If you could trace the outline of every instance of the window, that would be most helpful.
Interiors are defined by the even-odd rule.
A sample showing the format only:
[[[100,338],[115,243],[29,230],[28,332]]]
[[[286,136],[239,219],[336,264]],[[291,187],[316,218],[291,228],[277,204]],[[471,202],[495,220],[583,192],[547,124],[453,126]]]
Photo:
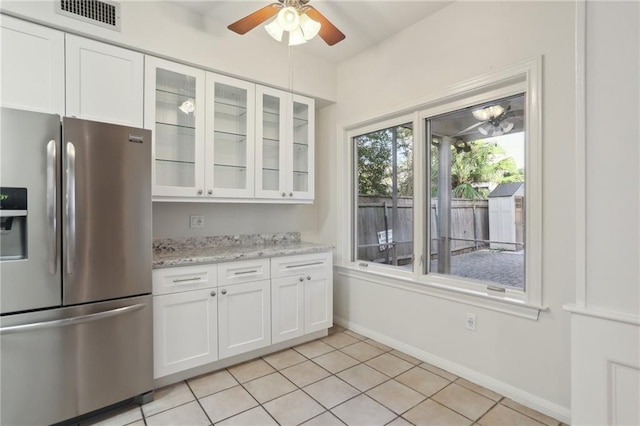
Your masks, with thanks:
[[[430,262],[425,265],[427,272],[451,275],[489,283],[496,292],[508,288],[525,289],[525,217],[523,207],[525,196],[525,94],[520,94],[447,113],[427,119],[427,142],[430,147],[430,243],[428,249]]]
[[[452,87],[441,95],[400,111],[388,111],[388,116],[345,128],[349,149],[343,152],[347,172],[352,185],[346,185],[343,199],[347,204],[349,232],[341,234],[345,257],[337,273],[382,284],[435,295],[529,318],[536,319],[542,303],[541,242],[542,231],[540,85],[541,60],[534,59]]]
[[[412,271],[413,259],[413,138],[412,123],[405,123],[365,133],[353,138],[356,175],[354,228],[357,230],[355,236],[356,241],[354,259],[395,266]]]

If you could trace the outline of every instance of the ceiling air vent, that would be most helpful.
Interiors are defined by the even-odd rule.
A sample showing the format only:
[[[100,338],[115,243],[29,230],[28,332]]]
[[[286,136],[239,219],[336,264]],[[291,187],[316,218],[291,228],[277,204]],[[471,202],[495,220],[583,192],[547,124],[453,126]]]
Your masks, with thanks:
[[[60,0],[57,3],[56,12],[60,14],[118,31],[120,31],[120,5],[119,3],[96,0]]]

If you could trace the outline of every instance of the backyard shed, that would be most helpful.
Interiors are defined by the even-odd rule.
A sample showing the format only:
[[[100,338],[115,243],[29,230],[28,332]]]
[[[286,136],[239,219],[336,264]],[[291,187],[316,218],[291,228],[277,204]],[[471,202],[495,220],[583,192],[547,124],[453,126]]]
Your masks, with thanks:
[[[518,251],[524,249],[524,228],[525,224],[524,207],[524,182],[516,182],[512,183],[503,183],[498,185],[488,196],[489,219],[489,229],[490,249],[496,249]]]

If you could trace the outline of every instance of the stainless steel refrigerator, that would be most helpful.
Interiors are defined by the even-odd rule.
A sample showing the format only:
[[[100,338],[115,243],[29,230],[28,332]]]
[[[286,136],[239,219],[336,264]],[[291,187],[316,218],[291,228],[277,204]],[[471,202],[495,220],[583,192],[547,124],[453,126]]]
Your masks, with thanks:
[[[13,425],[51,424],[73,418],[131,398],[148,399],[153,387],[151,269],[151,131],[65,117],[61,121],[59,116],[2,108],[1,114],[0,167],[0,355],[1,380],[0,424]]]

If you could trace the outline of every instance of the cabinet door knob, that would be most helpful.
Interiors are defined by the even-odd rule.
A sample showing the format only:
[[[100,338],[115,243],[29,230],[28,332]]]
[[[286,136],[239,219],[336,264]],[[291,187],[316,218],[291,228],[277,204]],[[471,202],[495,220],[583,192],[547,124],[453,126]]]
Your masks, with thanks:
[[[309,276],[306,277],[307,280],[311,280],[311,277]]]
[[[300,276],[302,277],[299,277],[299,281],[302,282],[304,281],[304,277]]]
[[[286,197],[286,193],[284,192],[281,193],[282,197]]]
[[[289,194],[289,197],[293,197],[293,193],[291,191]]]
[[[224,289],[220,292],[224,295],[226,295],[227,291],[228,290]]]
[[[215,290],[211,292],[211,296],[214,297],[215,297],[217,293],[216,292]]]
[[[213,190],[211,189],[210,188],[207,192],[208,195],[212,195],[213,194]]]
[[[197,192],[198,195],[202,195],[203,194],[203,190],[201,189],[200,188]]]

